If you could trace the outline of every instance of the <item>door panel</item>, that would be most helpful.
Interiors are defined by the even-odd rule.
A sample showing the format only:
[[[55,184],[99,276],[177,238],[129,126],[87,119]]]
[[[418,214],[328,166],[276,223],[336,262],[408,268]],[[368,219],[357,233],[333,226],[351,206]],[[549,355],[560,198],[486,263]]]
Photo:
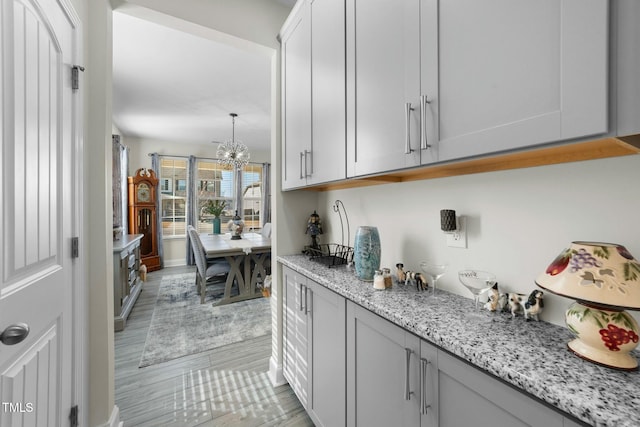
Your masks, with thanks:
[[[0,343],[0,401],[11,403],[7,410],[0,411],[0,425],[8,427],[19,425],[45,426],[65,424],[71,402],[72,355],[71,316],[73,280],[70,245],[74,222],[73,139],[73,109],[70,82],[74,33],[73,21],[58,2],[44,0],[37,2],[15,0],[2,2],[0,15],[2,30],[0,43],[2,47],[1,104],[2,142],[1,228],[0,285],[0,333],[12,324],[25,323],[31,330],[24,341],[11,345]]]

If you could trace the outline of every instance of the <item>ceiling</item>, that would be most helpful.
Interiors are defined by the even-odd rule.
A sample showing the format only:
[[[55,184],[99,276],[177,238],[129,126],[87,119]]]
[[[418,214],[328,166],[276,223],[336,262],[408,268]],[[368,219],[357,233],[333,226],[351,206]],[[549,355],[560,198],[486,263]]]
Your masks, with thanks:
[[[113,121],[123,136],[188,143],[220,142],[231,138],[232,124],[230,113],[237,113],[235,135],[252,150],[269,150],[271,115],[270,58],[263,54],[249,52],[122,13],[113,12]],[[276,0],[291,7],[296,0]]]

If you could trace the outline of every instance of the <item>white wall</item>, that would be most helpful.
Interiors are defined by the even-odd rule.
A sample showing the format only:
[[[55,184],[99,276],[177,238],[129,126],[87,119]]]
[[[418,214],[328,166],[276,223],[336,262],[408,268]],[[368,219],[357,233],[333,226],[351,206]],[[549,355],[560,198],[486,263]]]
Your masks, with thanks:
[[[467,267],[491,271],[497,275],[500,287],[513,292],[528,293],[537,287],[533,281],[569,243],[576,240],[602,241],[623,244],[636,258],[640,257],[640,229],[637,218],[640,211],[640,201],[634,189],[640,181],[640,156],[634,156],[411,182],[319,193],[317,207],[326,228],[322,242],[340,242],[341,234],[338,215],[331,208],[337,198],[343,201],[351,222],[351,246],[358,225],[373,225],[379,228],[382,245],[382,265],[391,267],[401,261],[410,269],[419,270],[419,262],[435,255],[445,258],[450,262],[450,269],[440,282],[442,288],[467,297],[472,295],[457,281],[457,272]],[[468,249],[446,247],[445,236],[440,230],[439,213],[440,209],[453,209],[468,219]],[[544,319],[564,326],[564,312],[570,300],[546,293]],[[300,238],[305,242],[304,230],[299,230]]]

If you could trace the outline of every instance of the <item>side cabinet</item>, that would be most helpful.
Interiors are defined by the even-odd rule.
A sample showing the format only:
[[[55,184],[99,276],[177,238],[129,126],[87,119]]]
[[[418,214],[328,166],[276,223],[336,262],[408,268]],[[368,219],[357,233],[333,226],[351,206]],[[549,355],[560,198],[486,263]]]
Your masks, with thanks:
[[[139,276],[139,269],[141,260],[140,247],[143,234],[135,234],[131,235],[125,235],[119,240],[113,242],[114,272],[113,271],[114,289],[114,330],[119,331],[123,330],[127,319],[142,289],[142,282]]]
[[[330,427],[345,425],[346,413],[345,395],[346,391],[345,360],[345,322],[346,310],[344,298],[287,267],[283,266],[285,320],[284,325],[284,376],[316,425]]]

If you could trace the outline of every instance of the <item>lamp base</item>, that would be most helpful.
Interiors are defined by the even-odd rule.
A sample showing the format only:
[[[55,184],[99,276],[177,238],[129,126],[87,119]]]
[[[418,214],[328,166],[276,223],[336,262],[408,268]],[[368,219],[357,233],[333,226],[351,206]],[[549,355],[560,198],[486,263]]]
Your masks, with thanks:
[[[585,344],[577,338],[567,344],[569,350],[577,356],[588,361],[607,367],[619,370],[630,371],[634,371],[638,369],[638,361],[628,353],[618,353],[614,355],[610,352],[596,349]]]
[[[574,302],[566,312],[566,325],[576,338],[568,343],[568,349],[578,356],[586,360],[608,367],[621,370],[636,370],[638,366],[636,358],[628,354],[637,347],[639,339],[639,328],[635,319],[624,310],[613,310],[588,303]]]

